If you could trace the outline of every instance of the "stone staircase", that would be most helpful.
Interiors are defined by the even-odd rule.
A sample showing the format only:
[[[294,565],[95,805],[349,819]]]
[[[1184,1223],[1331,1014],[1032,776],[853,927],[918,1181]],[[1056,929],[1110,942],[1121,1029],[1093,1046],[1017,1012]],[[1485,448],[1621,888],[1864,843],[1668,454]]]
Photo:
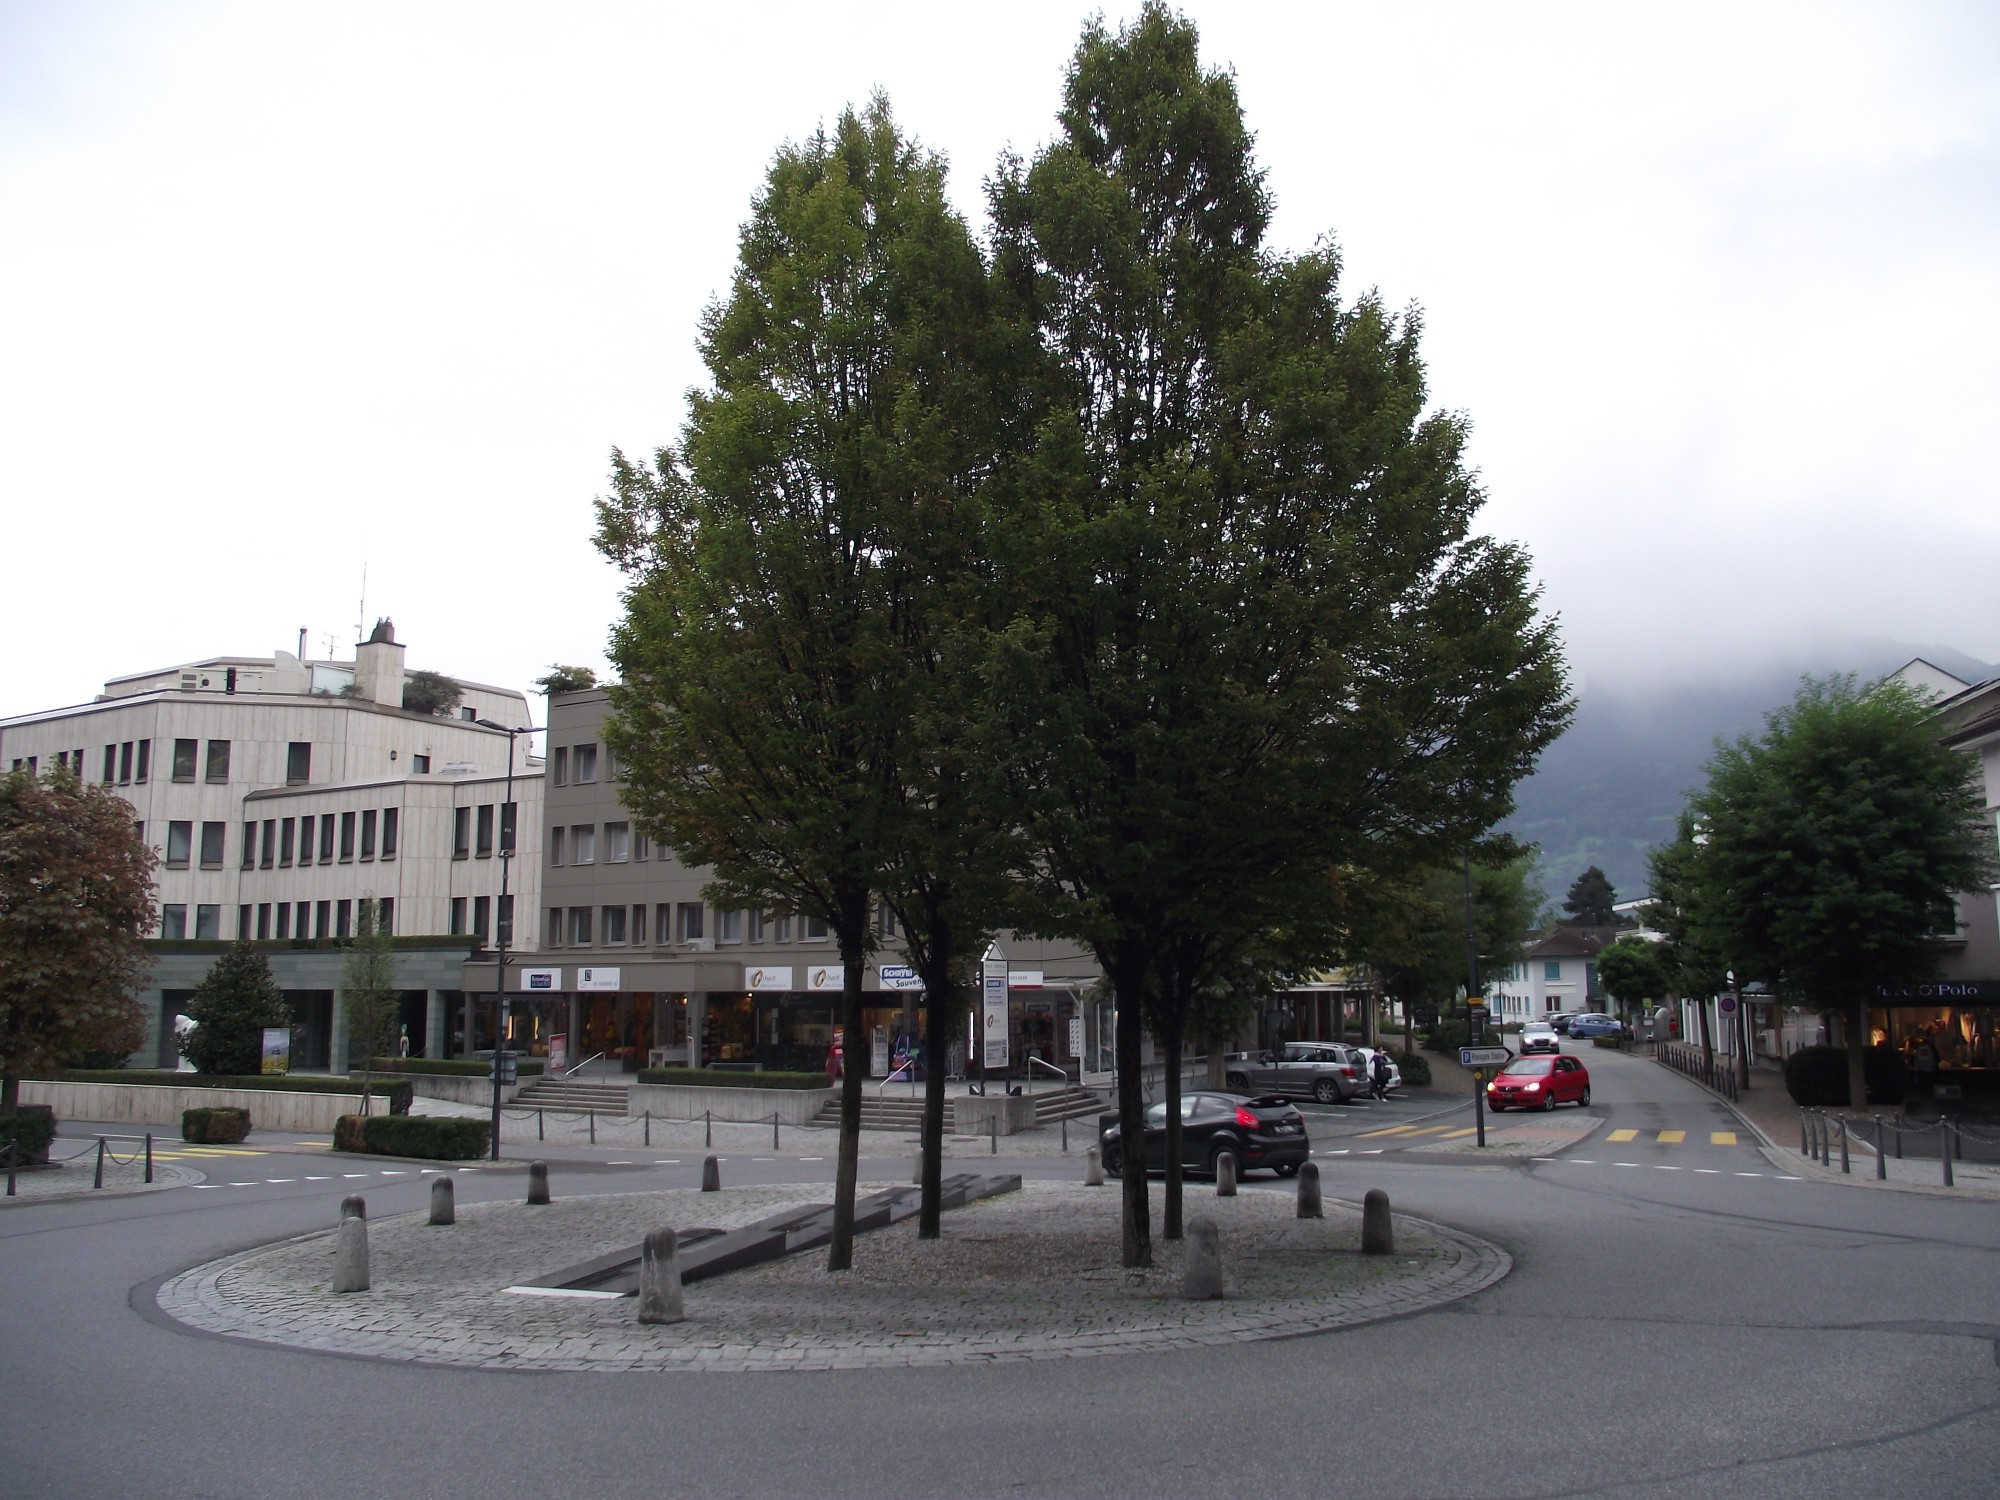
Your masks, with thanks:
[[[567,1079],[557,1080],[544,1076],[526,1084],[507,1107],[567,1113],[594,1113],[622,1118],[629,1114],[629,1085]]]
[[[921,1127],[923,1104],[921,1088],[914,1096],[906,1090],[897,1092],[895,1086],[880,1095],[871,1090],[863,1096],[861,1129],[916,1133]],[[1032,1095],[1037,1126],[1062,1120],[1095,1116],[1107,1108],[1101,1096],[1090,1089],[1074,1086],[1045,1089]],[[839,1120],[838,1096],[826,1100],[813,1123],[837,1127]],[[946,1118],[948,1131],[952,1117],[952,1099],[946,1099]]]

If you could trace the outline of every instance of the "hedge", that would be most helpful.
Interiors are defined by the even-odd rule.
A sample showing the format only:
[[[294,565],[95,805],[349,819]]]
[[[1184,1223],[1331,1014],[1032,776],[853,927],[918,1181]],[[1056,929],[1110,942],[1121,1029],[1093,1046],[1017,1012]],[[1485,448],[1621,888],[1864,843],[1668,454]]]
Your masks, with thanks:
[[[1428,1059],[1414,1051],[1397,1058],[1398,1068],[1406,1085],[1419,1087],[1430,1086],[1433,1081],[1432,1072]]]
[[[756,1072],[718,1069],[668,1067],[640,1069],[636,1079],[643,1084],[679,1086],[752,1088],[794,1090],[829,1088],[828,1075],[823,1072],[786,1072],[774,1071]]]
[[[480,1059],[457,1059],[453,1060],[413,1058],[379,1058],[371,1061],[370,1068],[377,1073],[400,1073],[413,1075],[490,1077],[491,1069],[489,1061]],[[541,1059],[516,1058],[517,1073],[523,1077],[536,1076],[544,1073],[545,1063]]]
[[[1456,1055],[1459,1048],[1467,1044],[1468,1028],[1464,1020],[1440,1021],[1431,1028],[1421,1045],[1427,1050]]]
[[[349,1115],[338,1118],[333,1135],[333,1148],[338,1151],[438,1160],[468,1160],[486,1156],[491,1145],[490,1122],[483,1119],[441,1116]]]
[[[199,1107],[182,1111],[182,1138],[185,1143],[236,1144],[245,1140],[252,1124],[249,1110],[238,1107]]]
[[[52,1110],[46,1106],[21,1106],[19,1113],[0,1114],[0,1158],[4,1158],[5,1148],[10,1141],[17,1146],[17,1164],[43,1163],[55,1134],[56,1122]]]
[[[1850,1102],[1846,1048],[1831,1046],[1806,1046],[1785,1058],[1784,1073],[1787,1091],[1794,1102],[1803,1106],[1846,1107]],[[1900,1054],[1885,1046],[1875,1046],[1866,1052],[1864,1066],[1868,1102],[1891,1104],[1903,1102],[1908,1090],[1907,1070]]]
[[[359,1085],[343,1078],[287,1075],[211,1075],[170,1070],[118,1069],[110,1070],[63,1070],[46,1075],[50,1081],[202,1088],[306,1092],[350,1092]],[[415,1090],[407,1080],[385,1079],[375,1082],[373,1091],[389,1101],[391,1113],[406,1114]]]

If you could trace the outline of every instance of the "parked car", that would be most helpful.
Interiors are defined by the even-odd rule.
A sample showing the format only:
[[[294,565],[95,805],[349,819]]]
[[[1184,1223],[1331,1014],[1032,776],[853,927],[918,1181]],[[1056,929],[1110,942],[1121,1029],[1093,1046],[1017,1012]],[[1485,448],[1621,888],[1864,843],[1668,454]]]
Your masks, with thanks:
[[[1569,1025],[1578,1013],[1568,1012],[1554,1012],[1548,1014],[1544,1019],[1556,1031],[1559,1036],[1569,1036]]]
[[[1385,1052],[1388,1062],[1389,1073],[1385,1091],[1393,1093],[1402,1086],[1402,1077],[1394,1055]],[[1373,1059],[1379,1049],[1364,1047],[1354,1049],[1361,1054],[1365,1064],[1364,1077],[1372,1081]]]
[[[1553,1026],[1545,1022],[1528,1022],[1522,1027],[1519,1037],[1519,1053],[1524,1056],[1540,1053],[1560,1053],[1560,1041]]]
[[[1293,1176],[1310,1157],[1310,1145],[1303,1118],[1296,1107],[1283,1097],[1197,1091],[1181,1095],[1183,1170],[1215,1175],[1218,1157],[1225,1151],[1235,1154],[1240,1172],[1266,1167],[1284,1178]],[[1165,1171],[1167,1106],[1162,1101],[1145,1111],[1145,1159],[1148,1172]],[[1119,1125],[1110,1123],[1101,1133],[1101,1162],[1106,1173],[1117,1177],[1122,1171],[1126,1155]]]
[[[1621,1022],[1609,1015],[1601,1013],[1583,1013],[1574,1017],[1570,1023],[1568,1035],[1579,1039],[1603,1036],[1621,1036],[1625,1030]]]
[[[1486,1094],[1487,1106],[1497,1113],[1509,1108],[1536,1108],[1550,1111],[1557,1103],[1571,1102],[1586,1106],[1590,1101],[1589,1073],[1579,1059],[1560,1055],[1555,1057],[1539,1056],[1517,1058],[1503,1067],[1488,1084]]]
[[[1226,1087],[1243,1094],[1278,1094],[1294,1098],[1311,1098],[1323,1103],[1345,1102],[1369,1090],[1365,1061],[1361,1049],[1338,1042],[1292,1042],[1274,1051],[1229,1054],[1226,1060]]]

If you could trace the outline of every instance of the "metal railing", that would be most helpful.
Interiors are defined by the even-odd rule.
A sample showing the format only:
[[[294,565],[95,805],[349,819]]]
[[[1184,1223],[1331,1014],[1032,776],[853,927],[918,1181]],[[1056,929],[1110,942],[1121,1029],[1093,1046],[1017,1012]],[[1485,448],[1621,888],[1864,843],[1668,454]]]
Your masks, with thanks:
[[[1965,1161],[1964,1148],[1968,1138],[1983,1145],[2000,1143],[2000,1136],[1967,1129],[1963,1121],[1942,1115],[1933,1123],[1917,1123],[1904,1116],[1887,1119],[1876,1113],[1868,1118],[1872,1139],[1867,1142],[1875,1155],[1875,1180],[1887,1180],[1889,1159],[1904,1160],[1906,1137],[1923,1138],[1937,1132],[1941,1185],[1955,1187],[1955,1164]],[[1831,1168],[1837,1141],[1841,1172],[1852,1173],[1850,1142],[1860,1122],[1852,1121],[1848,1115],[1816,1108],[1800,1108],[1800,1153],[1822,1166]]]
[[[1656,1060],[1733,1102],[1739,1099],[1739,1084],[1734,1058],[1722,1053],[1710,1054],[1701,1049],[1678,1043],[1660,1042],[1653,1045]]]
[[[1047,1062],[1031,1053],[1023,1055],[1029,1069],[1027,1074],[1028,1090],[1032,1092],[1033,1069],[1038,1067],[1047,1072],[1052,1073],[1060,1079],[1064,1088],[1070,1087],[1070,1076],[1067,1070]]]

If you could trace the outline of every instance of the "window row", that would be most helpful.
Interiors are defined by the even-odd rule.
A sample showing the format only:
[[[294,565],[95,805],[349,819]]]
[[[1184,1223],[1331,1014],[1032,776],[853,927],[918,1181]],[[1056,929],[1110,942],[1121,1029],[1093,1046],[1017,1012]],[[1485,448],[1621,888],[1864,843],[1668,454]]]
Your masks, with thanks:
[[[75,751],[59,750],[56,754],[56,765],[60,768],[72,770],[80,780],[84,773],[84,752],[80,749]],[[14,757],[10,768],[15,771],[25,770],[32,776],[39,774],[39,756]]]
[[[709,910],[701,902],[647,903],[549,908],[544,940],[547,947],[647,946],[649,910],[653,945],[713,941],[726,944],[792,941],[794,919],[738,910],[715,911],[713,937],[707,932]],[[815,917],[799,919],[799,937],[805,941],[825,941],[829,935],[827,925]]]
[[[365,897],[358,902],[351,900],[243,904],[238,907],[237,938],[242,939],[313,939],[353,937],[358,913],[372,904]],[[161,906],[161,936],[166,939],[220,939],[220,905],[196,904],[193,932],[189,932],[187,904],[168,903]],[[372,902],[380,931],[394,933],[394,901],[389,897]]]
[[[593,742],[553,748],[550,755],[552,784],[558,786],[595,784],[599,780],[600,747]],[[607,782],[615,781],[617,777],[610,748],[606,745],[602,750],[603,779]]]
[[[455,860],[470,857],[489,858],[495,851],[496,803],[454,808],[452,856]],[[516,840],[517,804],[510,802],[498,805],[499,846],[503,857],[513,854]]]
[[[223,783],[229,780],[232,741],[224,739],[212,739],[206,742],[206,757],[201,756],[201,741],[189,738],[177,738],[174,742],[171,777],[174,782],[192,782],[196,780],[198,763],[204,780],[211,783]],[[309,745],[306,757],[309,765]]]
[[[512,947],[513,943],[513,896],[509,894],[496,898],[484,896],[451,898],[449,912],[449,931],[451,935],[472,935],[482,946],[491,939]],[[497,914],[497,932],[490,929],[490,921]]]
[[[305,867],[322,864],[395,860],[398,854],[400,809],[395,807],[272,819],[244,821],[240,862],[241,869]],[[203,865],[210,868],[207,850],[208,830],[222,825],[203,824]],[[173,829],[190,825],[170,824],[168,865],[172,868]],[[221,861],[220,833],[217,834],[216,863]]]
[[[598,862],[599,844],[597,824],[584,824],[567,827],[556,826],[549,829],[549,863],[554,866],[569,864],[575,866],[591,865]],[[603,862],[609,864],[648,861],[650,853],[649,842],[644,834],[634,832],[629,822],[619,821],[602,824],[602,846]]]

